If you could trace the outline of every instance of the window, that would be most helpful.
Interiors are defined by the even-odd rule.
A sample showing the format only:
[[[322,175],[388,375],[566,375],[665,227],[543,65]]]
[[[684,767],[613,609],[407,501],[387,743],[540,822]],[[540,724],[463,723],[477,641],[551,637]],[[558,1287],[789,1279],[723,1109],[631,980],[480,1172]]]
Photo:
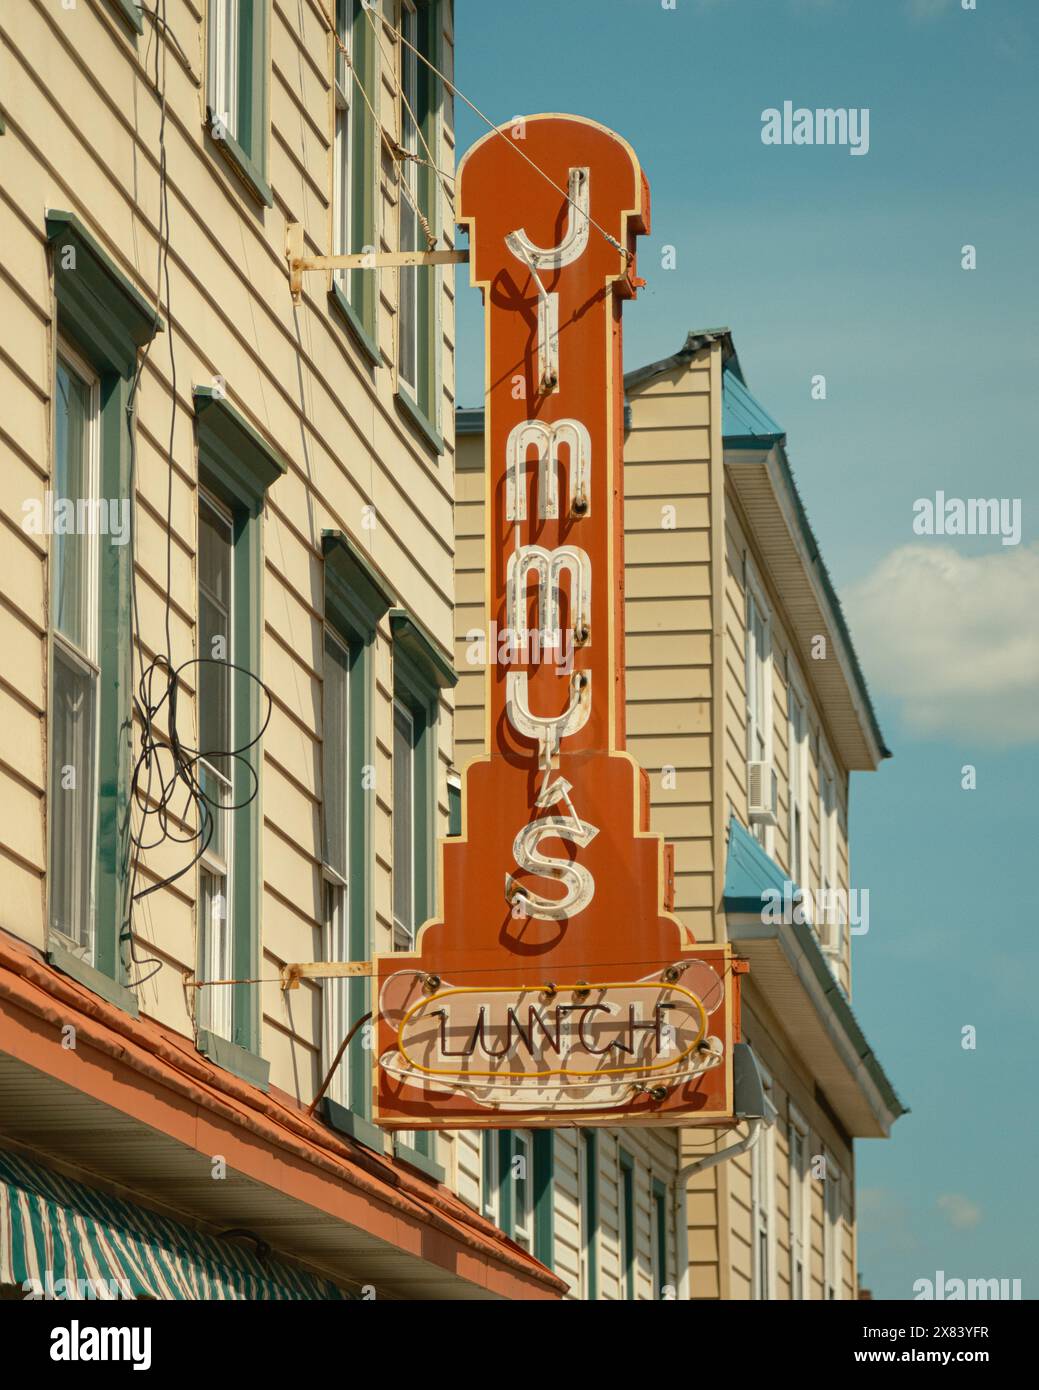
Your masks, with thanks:
[[[132,522],[129,470],[131,421],[126,412],[139,351],[162,323],[157,313],[119,271],[80,219],[65,211],[50,210],[44,219],[53,272],[57,344],[52,382],[52,473],[47,485],[54,513],[48,518],[47,498],[40,499],[39,540],[32,542],[35,557],[48,555],[48,647],[47,953],[49,962],[100,996],[132,1014],[137,1013],[126,930],[130,917],[130,790],[133,758],[130,697]]]
[[[825,1159],[824,1220],[823,1244],[824,1297],[828,1300],[843,1298],[841,1266],[843,1250],[842,1175],[831,1154],[827,1151]]]
[[[98,628],[98,536],[96,531],[54,532],[50,565],[52,646],[50,757],[50,932],[74,955],[94,966],[97,759],[99,702]],[[99,379],[66,344],[59,348],[55,380],[53,493],[59,499],[94,501],[99,495],[100,448]]]
[[[500,1132],[485,1130],[482,1135],[482,1163],[481,1208],[483,1215],[497,1225],[501,1226],[501,1180],[500,1157]]]
[[[807,1297],[809,1234],[810,1196],[808,1157],[808,1128],[791,1106],[788,1138],[789,1146],[790,1283],[792,1300],[803,1300]]]
[[[372,712],[377,627],[393,600],[362,550],[341,531],[325,530],[321,538],[324,563],[324,604],[322,830],[320,891],[323,899],[325,959],[334,960],[370,959],[374,913],[372,890],[374,855],[372,840],[373,797],[366,774],[375,758]],[[370,1058],[359,1032],[340,1062],[324,1100],[322,1113],[327,1122],[382,1153],[384,1135],[370,1123]],[[324,1038],[320,1077],[326,1076],[346,1034],[371,1008],[369,980],[356,977],[322,982]]]
[[[512,1131],[511,1173],[513,1218],[512,1227],[512,1238],[524,1249],[532,1252],[534,1239],[532,1190],[533,1182],[531,1137],[528,1131]]]
[[[818,914],[822,947],[835,974],[843,954],[844,913],[837,892],[837,811],[835,774],[828,755],[821,748],[819,776],[819,830],[821,873],[821,901]]]
[[[402,607],[391,610],[390,623],[394,644],[394,691],[392,761],[393,797],[392,816],[393,852],[392,875],[393,949],[412,950],[420,927],[430,913],[435,900],[435,853],[438,761],[437,728],[440,689],[457,682],[450,657],[437,646],[423,626]],[[397,1149],[414,1147],[414,1152],[431,1160],[435,1135],[429,1130],[413,1135],[409,1132],[397,1135]]]
[[[747,717],[747,762],[769,763],[771,759],[771,663],[769,621],[765,607],[759,591],[748,583],[747,594],[747,622],[745,660],[746,669]],[[752,826],[752,832],[767,851],[771,849],[771,826],[756,821]]]
[[[399,173],[399,243],[402,250],[425,250],[427,243],[419,211],[435,236],[439,231],[440,214],[437,175],[429,165],[431,152],[435,160],[439,145],[439,82],[423,58],[439,68],[439,33],[441,22],[439,0],[401,0],[400,25],[400,146],[415,158],[401,161]],[[437,346],[439,267],[415,266],[398,270],[397,383],[400,398],[417,418],[428,440],[442,453],[439,433],[439,364]]]
[[[233,859],[234,795],[232,759],[228,755],[238,741],[231,701],[231,666],[237,662],[232,614],[232,578],[233,524],[230,514],[204,493],[200,493],[198,525],[198,686],[200,777],[211,829],[201,860],[199,922],[204,980],[232,979],[233,973],[230,871]],[[231,987],[217,986],[200,992],[200,1017],[203,1025],[221,1038],[230,1039],[232,1030]]]
[[[579,1135],[578,1144],[580,1231],[580,1246],[579,1257],[581,1298],[593,1301],[598,1300],[598,1247],[599,1235],[598,1190],[599,1180],[598,1167],[597,1136],[594,1130],[582,1130]]]
[[[652,1189],[654,1281],[655,1297],[662,1299],[673,1299],[675,1291],[668,1283],[668,1264],[667,1259],[668,1235],[667,1193],[664,1183],[654,1179]]]
[[[336,0],[336,29],[339,40],[348,53],[334,43],[334,118],[333,147],[332,255],[353,254],[376,249],[375,204],[377,189],[374,109],[378,100],[377,53],[370,22],[360,0]],[[381,362],[377,341],[376,309],[379,277],[370,269],[334,271],[333,288],[335,299],[372,361]]]
[[[789,832],[789,871],[792,882],[802,888],[806,887],[807,847],[807,740],[808,736],[805,700],[793,683],[788,685]]]
[[[260,686],[263,572],[263,510],[267,489],[288,470],[285,462],[222,394],[199,386],[194,391],[198,445],[197,656],[199,660],[197,685],[200,773],[213,830],[199,865],[198,912],[198,979],[254,979],[260,972],[262,748],[258,738],[267,710]],[[197,1046],[218,1065],[265,1089],[269,1066],[260,1056],[260,999],[257,987],[243,983],[200,991]]]
[[[413,948],[415,933],[415,850],[416,828],[415,779],[416,732],[414,716],[400,700],[394,700],[393,765],[393,949],[408,950]]]
[[[635,1300],[635,1216],[634,1193],[634,1158],[623,1149],[619,1149],[618,1220],[620,1248],[621,1297],[628,1300]]]
[[[332,961],[351,961],[349,902],[349,790],[353,777],[349,732],[350,718],[350,650],[330,626],[326,626],[324,640],[323,714],[323,868],[325,927],[325,959]],[[324,1071],[328,1070],[352,1024],[349,979],[329,979],[323,982],[325,1025]],[[342,1106],[350,1108],[350,1066],[345,1059],[333,1075],[327,1094]]]
[[[269,22],[269,0],[208,0],[208,73],[207,100],[210,128],[214,138],[235,165],[237,171],[256,196],[269,207],[274,201],[266,182],[267,60],[267,33]]]
[[[766,1105],[766,1116],[751,1154],[751,1228],[752,1250],[752,1299],[767,1300],[774,1298],[775,1200],[774,1143],[774,1128],[776,1113],[771,1097],[772,1087],[771,1077],[760,1067]]]

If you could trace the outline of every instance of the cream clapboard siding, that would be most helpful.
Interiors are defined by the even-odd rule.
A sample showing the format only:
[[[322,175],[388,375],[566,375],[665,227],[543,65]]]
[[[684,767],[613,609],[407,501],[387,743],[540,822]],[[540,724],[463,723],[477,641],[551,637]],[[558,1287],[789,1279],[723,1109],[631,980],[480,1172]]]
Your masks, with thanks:
[[[328,276],[308,274],[301,308],[292,310],[284,255],[286,222],[303,221],[309,251],[329,250],[333,49],[317,0],[272,0],[268,170],[275,206],[263,210],[236,179],[203,128],[205,29],[203,0],[169,0],[166,139],[171,232],[169,327],[152,345],[139,395],[136,568],[145,660],[161,650],[164,598],[169,591],[174,661],[195,655],[196,476],[191,389],[223,379],[229,399],[289,463],[289,473],[270,490],[265,514],[262,673],[274,701],[263,757],[262,975],[275,976],[281,963],[323,955],[320,874],[322,603],[321,529],[340,528],[365,547],[399,599],[450,649],[453,575],[453,271],[440,274],[444,456],[435,458],[394,403],[395,275],[381,275],[377,334],[383,365],[369,368],[327,298]],[[0,220],[7,269],[0,273],[0,370],[5,590],[0,603],[0,855],[3,865],[2,925],[39,947],[44,947],[47,541],[21,531],[22,501],[42,497],[50,482],[52,447],[53,302],[44,237],[44,208],[74,211],[139,290],[154,301],[157,245],[159,110],[143,62],[155,45],[150,20],[138,41],[107,0],[83,0],[71,11],[43,0],[25,0],[0,12],[7,131],[1,143]],[[139,955],[160,960],[163,969],[138,990],[142,1011],[185,1035],[194,1029],[185,981],[196,970],[195,873],[145,900],[136,916]],[[271,1084],[306,1102],[320,1081],[318,987],[285,994],[273,983],[262,986],[262,1051],[271,1063]],[[384,622],[376,651],[375,948],[388,949],[391,915],[392,649]],[[395,166],[381,145],[379,246],[396,248],[398,185]],[[388,131],[396,129],[395,47],[383,30],[379,116]],[[176,355],[176,418],[172,465],[171,577],[165,582],[167,443],[174,389],[168,356],[171,335]],[[452,759],[451,693],[440,707],[438,794],[440,830],[446,828],[446,770]],[[142,886],[177,870],[191,853],[167,844],[142,861]],[[436,163],[451,168],[455,158],[450,98],[444,104]],[[187,671],[182,709],[190,740],[194,730],[193,677]],[[376,526],[362,524],[365,505],[375,505]],[[450,243],[454,213],[446,208],[442,217]],[[452,34],[445,28],[445,53],[450,75]]]
[[[711,767],[711,634],[710,477],[712,408],[711,385],[711,350],[704,350],[687,366],[657,376],[630,392],[631,426],[625,438],[625,551],[627,727],[628,749],[650,776],[653,829],[666,836],[675,851],[675,909],[699,941],[714,939]]]
[[[485,752],[485,670],[469,661],[466,634],[472,630],[486,631],[484,435],[458,437],[455,510],[456,562],[455,661],[459,679],[455,692],[455,757],[459,767]],[[652,1205],[652,1179],[664,1182],[667,1190],[667,1245],[670,1283],[677,1285],[677,1255],[674,1219],[674,1178],[678,1161],[678,1131],[598,1130],[599,1176],[599,1298],[606,1300],[627,1297],[620,1280],[620,1238],[617,1207],[618,1144],[628,1151],[635,1161],[636,1235],[636,1298],[655,1298]],[[582,1196],[579,1187],[578,1133],[561,1128],[554,1137],[554,1271],[570,1281],[571,1296],[579,1297]],[[637,618],[647,629],[646,653],[654,643],[650,605],[636,605]],[[646,488],[659,486],[663,475],[639,475]],[[657,789],[654,783],[653,826],[658,829]],[[628,659],[630,664],[632,608],[628,608]],[[640,583],[647,595],[652,592],[653,576]],[[645,703],[650,703],[651,679],[644,684]],[[459,1136],[460,1142],[471,1143],[477,1136]],[[679,682],[683,679],[681,665],[674,663]],[[629,683],[629,729],[633,710]]]

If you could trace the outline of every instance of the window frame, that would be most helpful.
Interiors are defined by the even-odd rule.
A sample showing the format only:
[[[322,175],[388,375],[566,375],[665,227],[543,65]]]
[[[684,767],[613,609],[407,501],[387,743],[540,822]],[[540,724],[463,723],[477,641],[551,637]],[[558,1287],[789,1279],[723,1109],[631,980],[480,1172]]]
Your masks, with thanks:
[[[231,562],[231,606],[234,616],[230,643],[236,665],[253,672],[262,682],[263,649],[264,509],[268,489],[289,470],[280,453],[251,426],[220,389],[197,386],[194,391],[198,486],[229,510],[233,521],[233,552]],[[234,759],[232,783],[234,800],[233,857],[228,908],[234,978],[245,982],[260,974],[263,879],[262,866],[262,748],[260,740]],[[243,982],[226,988],[231,996],[231,1038],[224,1039],[196,1018],[196,1046],[219,1065],[266,1091],[270,1064],[260,1055],[262,1028],[259,990]],[[231,677],[233,722],[236,743],[242,731],[254,738],[262,723],[263,707],[260,684],[237,671]],[[199,931],[195,911],[199,978],[205,978]]]
[[[833,896],[839,888],[838,873],[838,850],[839,808],[836,766],[824,737],[820,731],[818,773],[818,807],[821,904],[816,914],[820,945],[835,977],[843,960],[846,932],[839,900]]]
[[[394,343],[394,380],[396,400],[427,446],[437,455],[445,453],[442,419],[442,339],[441,322],[442,268],[438,266],[398,267]],[[443,89],[440,79],[402,42],[398,41],[398,123],[403,144],[406,113],[401,93],[405,84],[405,60],[415,74],[415,100],[409,101],[416,118],[415,151],[423,162],[403,161],[400,179],[413,178],[417,202],[434,236],[441,235],[443,215],[438,176],[429,166],[422,140],[437,160],[442,143]],[[441,69],[443,17],[440,0],[399,0],[400,27],[403,34],[405,13],[415,14],[416,47],[437,69]],[[401,361],[403,286],[410,280],[414,288],[416,362],[414,383],[402,378]],[[404,249],[404,217],[414,219],[416,250],[424,247],[423,233],[412,203],[400,188],[397,209],[397,244]]]
[[[790,1298],[796,1302],[810,1299],[811,1211],[810,1152],[810,1130],[807,1122],[792,1103],[788,1107],[789,1222],[790,1256]],[[797,1190],[800,1220],[796,1220],[794,1195]],[[798,1275],[797,1270],[800,1255],[800,1293],[797,1292]],[[795,1165],[795,1147],[800,1150],[800,1163]]]
[[[199,949],[204,979],[232,978],[233,973],[234,909],[235,811],[225,808],[214,813],[210,807],[210,813],[220,817],[221,826],[202,853],[199,862],[198,928],[200,936]],[[200,484],[198,493],[196,554],[201,558],[202,534],[201,520],[203,507],[208,508],[227,528],[229,591],[227,599],[227,664],[232,668],[237,661],[234,567],[235,526],[233,511]],[[230,987],[220,986],[200,993],[199,1014],[203,1026],[217,1037],[232,1041],[233,1007]],[[214,767],[203,754],[201,731],[201,708],[199,704],[199,726],[200,768],[225,786],[230,807],[237,801],[234,775],[229,778]],[[226,717],[229,749],[238,744],[233,673],[228,669]],[[203,922],[203,905],[208,902],[215,904],[221,897],[223,901],[223,937],[218,950],[211,918]],[[206,880],[222,886],[215,899],[207,897]],[[198,563],[197,598],[200,615],[202,598],[201,564]],[[196,696],[200,702],[204,665],[199,664]],[[223,846],[223,855],[216,853],[211,846],[219,838]]]
[[[130,789],[132,762],[131,574],[133,544],[99,546],[97,576],[106,621],[97,625],[97,660],[101,672],[97,745],[99,774],[96,786],[95,932],[93,965],[68,952],[50,932],[50,881],[45,887],[46,954],[49,962],[104,999],[136,1017],[139,1005],[130,985],[131,952],[124,931],[130,915]],[[140,350],[164,327],[162,319],[78,217],[65,209],[46,209],[43,228],[49,247],[53,289],[52,331],[49,370],[56,385],[58,341],[68,344],[99,376],[100,447],[99,491],[105,498],[128,501],[133,541],[133,513],[130,462],[135,421],[127,411]],[[48,571],[47,692],[50,700],[53,654],[50,618],[50,576]]]
[[[658,1178],[653,1178],[651,1188],[653,1259],[653,1281],[655,1298],[665,1301],[665,1290],[670,1287],[674,1297],[674,1290],[667,1280],[668,1269],[669,1227],[667,1193],[667,1185]]]
[[[48,598],[48,755],[57,749],[55,682],[58,661],[62,661],[87,678],[91,686],[92,726],[90,737],[91,756],[86,789],[76,785],[90,811],[91,824],[86,867],[85,943],[76,941],[53,921],[53,881],[57,873],[54,839],[56,815],[48,817],[48,938],[92,968],[96,968],[97,924],[97,865],[99,842],[97,791],[99,785],[102,672],[99,645],[100,544],[97,530],[77,539],[87,542],[85,555],[86,585],[85,601],[86,617],[85,647],[60,629],[56,615],[55,577],[59,538],[56,532],[50,538]],[[86,496],[91,501],[102,498],[101,376],[60,332],[56,346],[52,405],[54,417],[51,482],[56,482],[57,452],[58,370],[62,361],[88,390]],[[48,791],[52,807],[60,790],[53,765],[48,766]]]
[[[247,37],[243,37],[238,0],[206,0],[205,61],[205,124],[213,141],[250,194],[265,207],[273,207],[273,193],[267,181],[268,167],[271,0],[254,0]],[[231,3],[239,15],[236,38],[235,130],[223,119],[231,113],[218,111],[216,104],[220,97],[218,67],[220,57],[217,46],[222,34],[215,17],[220,8]],[[247,119],[248,131],[242,129],[243,112]]]
[[[372,881],[374,866],[374,794],[364,786],[363,770],[375,764],[374,702],[376,645],[379,624],[395,600],[367,558],[365,552],[341,531],[326,529],[322,533],[324,627],[349,654],[348,695],[347,872],[345,880],[350,959],[363,960],[371,957],[375,915]],[[358,1034],[339,1067],[346,1073],[337,1092],[322,1098],[322,1113],[327,1123],[383,1153],[385,1134],[371,1122],[370,1056],[364,1049]],[[326,951],[329,945],[327,886],[342,879],[326,861],[324,802],[328,766],[323,755],[322,809],[319,886]],[[370,1011],[370,980],[354,976],[345,982],[350,1021]],[[325,1031],[322,1077],[326,1074],[343,1038],[337,1038],[334,1048]],[[322,1015],[326,1016],[329,1007],[322,1001]]]
[[[598,1301],[600,1224],[599,1210],[598,1135],[594,1129],[583,1129],[578,1132],[578,1167],[580,1230],[579,1275],[581,1297],[590,1301]]]
[[[744,673],[746,689],[746,759],[748,763],[761,761],[770,769],[774,767],[773,687],[774,675],[774,651],[771,607],[766,599],[763,585],[748,556],[746,564],[745,591],[745,658]],[[769,855],[773,854],[775,827],[757,822],[749,824],[750,831]],[[753,619],[756,609],[761,619],[764,654],[759,654]],[[760,669],[761,706],[758,710],[757,674]],[[754,756],[758,742],[761,748],[760,756]],[[755,663],[752,669],[752,647]]]
[[[773,1085],[772,1077],[758,1061],[765,1102],[765,1118],[751,1153],[751,1210],[752,1300],[770,1301],[776,1297],[776,1227],[775,1124],[777,1113],[772,1097]],[[762,1269],[762,1250],[764,1250],[764,1269]]]
[[[378,172],[381,86],[378,45],[360,0],[336,0],[336,30],[351,54],[348,70],[335,38],[329,34],[332,67],[330,103],[330,170],[329,243],[332,255],[378,250],[378,211],[380,200]],[[373,269],[328,271],[328,290],[332,301],[370,365],[379,366],[383,361],[378,342],[379,274]],[[339,114],[345,104],[350,114],[345,178],[341,157]],[[344,196],[349,210],[346,241],[344,245],[342,216]]]
[[[788,660],[788,720],[788,862],[790,879],[799,888],[807,888],[810,841],[809,828],[809,708],[804,686],[791,660]],[[794,710],[800,707],[802,734],[795,753],[795,725]],[[800,816],[800,834],[797,841],[797,853],[795,859],[795,799]]]

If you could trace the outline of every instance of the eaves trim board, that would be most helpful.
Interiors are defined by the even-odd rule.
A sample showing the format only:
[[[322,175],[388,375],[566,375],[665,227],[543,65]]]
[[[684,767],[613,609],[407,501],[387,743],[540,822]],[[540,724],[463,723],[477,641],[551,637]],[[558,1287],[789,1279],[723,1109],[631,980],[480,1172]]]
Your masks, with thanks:
[[[425,1272],[423,1278],[473,1279],[481,1297],[554,1298],[566,1291],[564,1282],[519,1248],[447,1190],[338,1135],[279,1095],[266,1094],[199,1055],[190,1040],[144,1017],[136,1019],[50,967],[32,947],[0,931],[0,1056],[81,1094],[86,1100],[177,1146],[179,1152],[221,1153],[244,1178],[261,1185],[275,1202],[280,1194],[326,1215],[329,1232],[362,1233]],[[56,1015],[77,1029],[77,1049],[67,1050],[49,1020]],[[307,1259],[282,1239],[285,1255]]]

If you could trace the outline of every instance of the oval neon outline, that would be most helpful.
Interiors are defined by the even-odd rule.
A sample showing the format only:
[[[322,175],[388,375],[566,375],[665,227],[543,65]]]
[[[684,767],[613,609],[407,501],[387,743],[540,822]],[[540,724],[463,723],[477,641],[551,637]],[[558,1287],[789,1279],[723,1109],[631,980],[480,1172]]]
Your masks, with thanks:
[[[431,1076],[496,1079],[508,1078],[526,1080],[557,1076],[574,1076],[597,1077],[635,1073],[650,1073],[674,1068],[699,1047],[706,1035],[708,1023],[705,1007],[698,996],[676,984],[664,984],[658,987],[683,993],[696,1007],[700,1016],[700,1028],[695,1041],[676,1058],[653,1064],[593,1070],[577,1070],[568,1067],[532,1072],[484,1071],[461,1071],[456,1068],[430,1068],[414,1062],[403,1045],[402,1032],[415,1013],[432,1003],[455,995],[528,992],[545,993],[544,988],[518,986],[460,987],[434,994],[412,1006],[402,1019],[397,1032],[398,1052],[415,1071]],[[565,986],[556,993],[578,990],[591,992],[598,990],[657,987],[654,982],[635,981]]]

